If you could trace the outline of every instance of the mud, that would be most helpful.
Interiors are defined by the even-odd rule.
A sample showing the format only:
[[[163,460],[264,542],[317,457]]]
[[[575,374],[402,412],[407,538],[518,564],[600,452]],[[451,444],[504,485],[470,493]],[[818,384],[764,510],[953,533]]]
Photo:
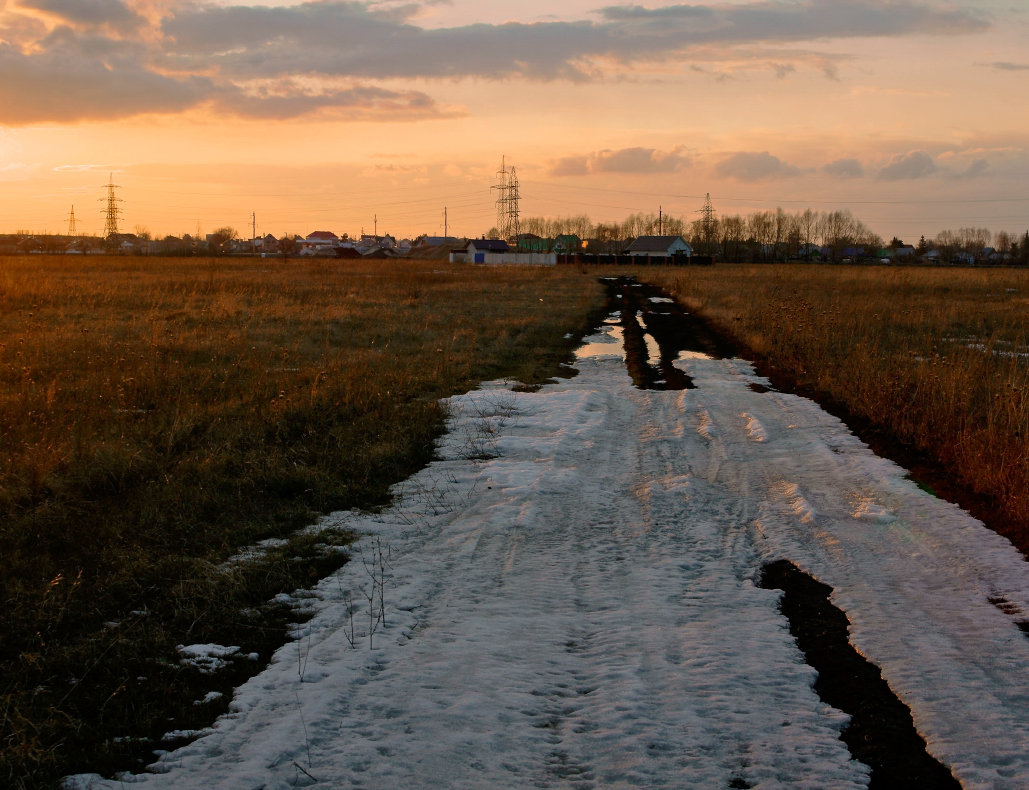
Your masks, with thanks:
[[[819,674],[814,688],[824,702],[851,715],[851,720],[840,735],[854,757],[872,768],[869,790],[885,790],[917,788],[921,790],[960,790],[960,785],[946,768],[927,753],[925,742],[915,729],[909,709],[894,695],[882,677],[879,668],[860,655],[849,642],[849,623],[845,614],[829,602],[832,588],[812,578],[787,561],[778,561],[764,566],[760,586],[784,591],[780,607],[790,624],[790,630],[806,660]]]
[[[625,276],[603,280],[608,292],[608,311],[619,316],[618,324],[622,333],[626,366],[635,385],[641,389],[670,390],[692,389],[695,385],[687,374],[673,364],[685,354],[701,354],[717,359],[738,356],[740,351],[732,342],[715,332],[703,321],[685,310],[660,288]]]

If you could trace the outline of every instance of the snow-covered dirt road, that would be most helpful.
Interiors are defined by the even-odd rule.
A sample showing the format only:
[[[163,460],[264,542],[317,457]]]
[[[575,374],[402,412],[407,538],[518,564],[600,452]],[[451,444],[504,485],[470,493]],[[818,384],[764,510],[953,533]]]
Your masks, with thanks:
[[[748,362],[686,354],[676,362],[697,387],[679,392],[635,389],[613,343],[611,353],[580,358],[578,376],[523,394],[497,384],[451,400],[452,428],[435,463],[402,485],[396,507],[374,516],[340,512],[324,521],[364,532],[363,554],[313,590],[315,615],[263,672],[237,691],[231,713],[191,744],[161,757],[150,773],[120,780],[156,788],[492,788],[549,787],[742,788],[858,788],[868,786],[869,768],[853,759],[838,734],[848,719],[821,701],[812,687],[814,678],[778,609],[779,591],[758,587],[763,564],[785,558],[834,589],[833,602],[850,618],[852,642],[909,708],[930,752],[968,789],[1029,787],[1029,642],[1017,623],[1029,620],[1029,567],[1009,544],[958,509],[923,492],[890,462],[877,458],[838,421],[804,398],[749,387],[758,380]],[[368,599],[381,573],[385,620],[368,640]],[[121,782],[83,776],[67,781],[71,787],[116,788]],[[388,564],[376,560],[375,545],[389,549]]]

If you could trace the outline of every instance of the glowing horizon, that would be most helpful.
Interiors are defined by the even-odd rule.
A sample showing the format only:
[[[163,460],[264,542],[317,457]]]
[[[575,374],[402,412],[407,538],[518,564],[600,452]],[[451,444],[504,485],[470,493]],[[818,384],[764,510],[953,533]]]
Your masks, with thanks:
[[[1029,224],[1029,110],[1020,99],[1029,83],[1029,14],[1002,0],[726,0],[689,6],[666,2],[616,6],[570,1],[556,15],[543,2],[255,2],[197,4],[180,0],[10,0],[0,7],[0,231],[64,232],[72,204],[80,233],[101,233],[108,174],[120,185],[123,231],[145,228],[158,238],[231,225],[247,236],[255,212],[258,235],[328,230],[353,235],[373,228],[401,237],[442,233],[444,208],[452,235],[479,236],[496,223],[491,187],[502,156],[519,170],[522,216],[588,215],[596,222],[619,221],[631,213],[655,212],[694,220],[708,192],[719,215],[765,210],[849,210],[882,237],[908,240],[966,226],[1022,234]]]

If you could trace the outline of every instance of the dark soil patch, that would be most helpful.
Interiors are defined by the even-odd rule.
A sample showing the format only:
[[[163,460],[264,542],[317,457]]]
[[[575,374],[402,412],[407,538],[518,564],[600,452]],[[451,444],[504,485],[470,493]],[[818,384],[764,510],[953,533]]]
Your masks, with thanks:
[[[790,622],[790,630],[807,661],[819,674],[814,688],[824,702],[849,714],[852,718],[840,735],[854,757],[871,768],[870,790],[918,789],[923,790],[960,790],[960,786],[947,769],[927,753],[925,742],[915,729],[909,710],[890,690],[877,667],[859,654],[849,642],[849,623],[845,614],[829,602],[832,588],[812,578],[786,560],[767,564],[762,570],[761,587],[784,590],[780,609]]]

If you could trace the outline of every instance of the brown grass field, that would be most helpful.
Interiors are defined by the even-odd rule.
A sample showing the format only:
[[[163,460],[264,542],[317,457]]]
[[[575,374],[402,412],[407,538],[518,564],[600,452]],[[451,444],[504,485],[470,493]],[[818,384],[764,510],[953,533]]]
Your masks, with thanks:
[[[437,400],[500,376],[530,383],[553,377],[575,343],[566,333],[586,330],[603,297],[599,283],[573,269],[485,269],[434,262],[290,262],[32,256],[0,259],[0,602],[0,785],[15,787],[45,786],[67,771],[125,769],[134,747],[114,737],[159,735],[172,716],[179,727],[200,724],[190,679],[176,667],[175,644],[215,641],[267,655],[283,638],[287,613],[267,610],[272,595],[306,586],[343,559],[322,544],[346,544],[348,535],[305,538],[293,531],[332,509],[383,505],[390,487],[430,459],[445,416]],[[269,537],[289,537],[289,543],[257,563],[218,567],[239,548]]]
[[[934,487],[970,509],[1029,554],[1029,283],[1029,270],[1007,269],[853,267],[785,265],[723,265],[673,270],[641,270],[638,277],[665,286],[682,301],[748,347],[765,372],[843,415],[874,446],[922,470]]]

